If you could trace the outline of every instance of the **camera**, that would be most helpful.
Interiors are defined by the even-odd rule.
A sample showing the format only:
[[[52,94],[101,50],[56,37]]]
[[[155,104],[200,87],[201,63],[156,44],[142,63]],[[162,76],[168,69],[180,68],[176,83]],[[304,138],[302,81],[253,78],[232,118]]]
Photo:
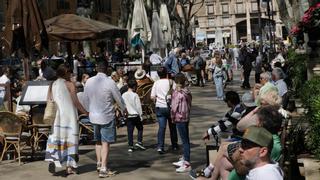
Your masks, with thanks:
[[[118,127],[122,127],[126,126],[126,118],[124,117],[119,117],[118,123]]]

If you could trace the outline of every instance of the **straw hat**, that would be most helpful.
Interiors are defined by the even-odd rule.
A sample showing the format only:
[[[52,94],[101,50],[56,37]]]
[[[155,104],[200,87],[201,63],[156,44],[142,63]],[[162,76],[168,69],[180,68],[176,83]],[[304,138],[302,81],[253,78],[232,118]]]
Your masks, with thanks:
[[[139,69],[135,72],[135,75],[134,75],[137,80],[139,80],[143,78],[144,78],[144,77],[146,74],[145,70]]]

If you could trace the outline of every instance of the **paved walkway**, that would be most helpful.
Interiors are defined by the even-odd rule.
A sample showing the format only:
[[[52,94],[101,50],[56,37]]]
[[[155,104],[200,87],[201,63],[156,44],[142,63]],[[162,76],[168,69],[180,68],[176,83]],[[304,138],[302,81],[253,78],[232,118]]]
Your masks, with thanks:
[[[180,152],[169,152],[163,155],[159,155],[156,151],[156,144],[157,124],[144,125],[144,143],[148,149],[145,151],[135,151],[132,153],[127,153],[127,143],[126,128],[122,128],[118,129],[118,140],[116,144],[111,145],[110,160],[109,166],[120,173],[115,176],[108,179],[120,180],[129,179],[150,180],[154,179],[163,180],[168,180],[173,179],[177,180],[190,179],[187,173],[177,174],[171,163],[178,160]],[[204,88],[196,87],[192,87],[193,101],[191,115],[190,129],[191,149],[191,163],[193,168],[202,168],[206,161],[205,143],[200,139],[204,131],[223,116],[228,109],[226,105],[223,101],[218,101],[214,100],[215,94],[215,89],[211,82],[208,82]],[[0,165],[0,180],[18,180],[22,179],[27,180],[34,180],[47,179],[47,180],[63,178],[81,180],[98,179],[98,175],[96,171],[94,145],[80,146],[79,175],[72,175],[65,178],[63,169],[58,169],[57,176],[52,176],[48,171],[48,163],[41,160],[30,162],[26,162],[21,166],[11,161],[3,161]],[[243,91],[240,87],[239,72],[236,72],[235,79],[232,84],[228,85],[226,90],[234,90],[243,95]],[[169,134],[167,129],[166,140],[167,150],[170,144]]]

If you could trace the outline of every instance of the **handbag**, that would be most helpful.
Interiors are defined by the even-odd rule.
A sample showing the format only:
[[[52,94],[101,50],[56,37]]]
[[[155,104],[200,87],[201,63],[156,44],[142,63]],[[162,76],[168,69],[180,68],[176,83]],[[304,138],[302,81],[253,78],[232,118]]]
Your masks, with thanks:
[[[193,71],[194,68],[193,65],[189,64],[186,64],[186,65],[182,67],[182,71],[184,72],[188,72]]]
[[[47,99],[47,103],[44,114],[43,121],[47,124],[53,125],[54,121],[56,116],[57,106],[54,100],[53,101],[52,92],[52,83],[49,87],[48,97]]]

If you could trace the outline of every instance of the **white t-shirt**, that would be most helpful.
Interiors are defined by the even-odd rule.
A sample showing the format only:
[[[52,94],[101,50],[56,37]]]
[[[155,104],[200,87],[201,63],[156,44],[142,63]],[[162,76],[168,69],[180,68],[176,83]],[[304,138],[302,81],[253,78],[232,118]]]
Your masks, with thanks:
[[[1,76],[0,79],[0,84],[5,84],[10,82],[10,80],[5,74]],[[0,87],[0,98],[4,98],[5,96],[5,88],[4,87]]]
[[[78,66],[80,65],[78,60],[76,59],[74,59],[73,64],[73,74],[76,75],[78,74]]]
[[[165,98],[170,88],[170,84],[169,79],[161,79],[157,81],[153,84],[153,86],[151,91],[151,95],[152,99],[154,96],[156,99],[156,107],[166,108],[167,106],[166,100]],[[175,89],[175,84],[173,80],[171,80],[172,82],[172,88]]]
[[[288,89],[287,91],[287,86],[283,79],[281,79],[277,81],[273,84],[277,87],[279,93],[279,97],[280,95],[282,97],[286,92],[287,94]]]
[[[267,164],[263,166],[250,170],[248,175],[246,176],[246,180],[283,180],[283,173],[281,169],[278,164],[279,163],[274,163],[276,164]]]
[[[123,94],[122,97],[125,103],[127,111],[128,111],[128,117],[131,117],[140,116],[141,120],[142,118],[142,109],[140,99],[138,95],[136,93],[129,90]]]
[[[150,57],[150,62],[155,65],[156,64],[161,64],[162,60],[161,56],[160,56],[157,54],[152,54]]]

